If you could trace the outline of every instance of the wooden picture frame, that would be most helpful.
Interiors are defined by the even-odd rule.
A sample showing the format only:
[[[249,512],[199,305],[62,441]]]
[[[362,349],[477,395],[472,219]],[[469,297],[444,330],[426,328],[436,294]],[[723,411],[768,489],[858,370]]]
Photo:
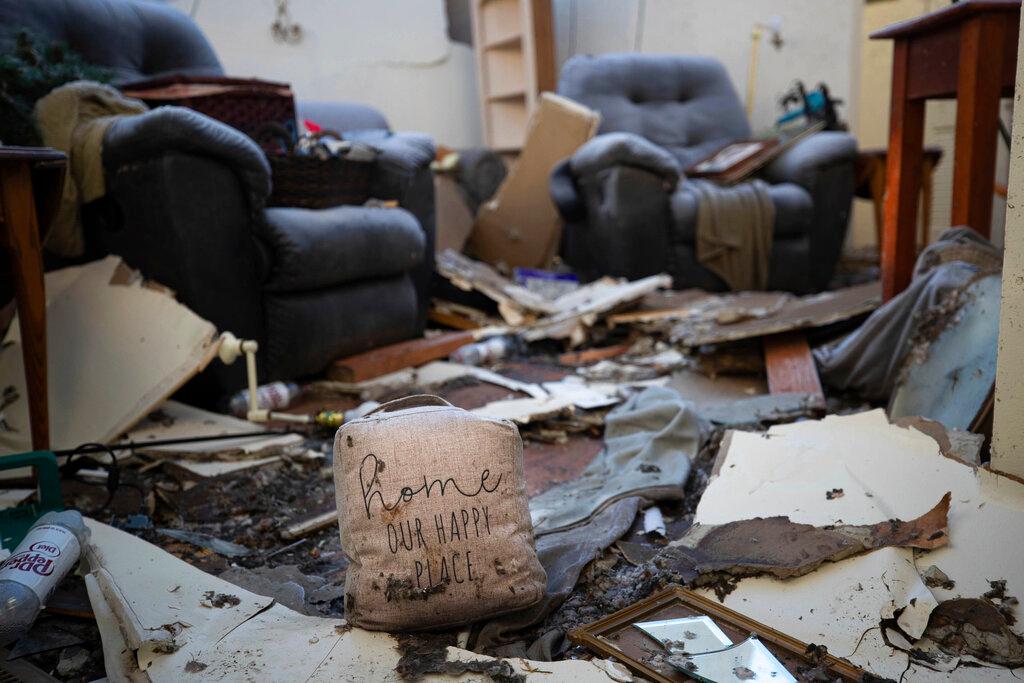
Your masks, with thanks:
[[[673,586],[590,624],[570,631],[568,635],[572,642],[586,647],[599,655],[619,661],[635,674],[660,683],[676,683],[693,679],[667,665],[657,668],[647,655],[665,654],[650,643],[649,637],[630,626],[640,621],[697,616],[709,616],[736,644],[753,634],[757,636],[762,642],[794,676],[798,675],[797,667],[811,665],[807,644],[751,619],[693,591],[679,586]],[[846,660],[830,655],[825,655],[830,673],[849,683],[860,681],[864,672]]]

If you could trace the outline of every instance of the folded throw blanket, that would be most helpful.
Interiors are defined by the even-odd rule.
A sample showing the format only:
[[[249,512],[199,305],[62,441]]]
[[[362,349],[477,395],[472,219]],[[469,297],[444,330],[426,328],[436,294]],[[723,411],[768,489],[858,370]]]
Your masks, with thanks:
[[[105,195],[105,182],[102,158],[102,145],[105,132],[118,116],[142,114],[148,109],[141,101],[125,97],[113,87],[90,81],[75,81],[55,89],[35,104],[34,116],[44,144],[65,152],[69,158],[60,207],[44,239],[44,247],[56,254],[67,257],[80,256],[84,250],[84,238],[79,213],[80,206]]]
[[[687,183],[698,198],[698,217],[696,229],[696,254],[699,262],[724,280],[731,290],[763,290],[767,288],[775,213],[768,184],[760,180],[754,180],[726,188],[706,180],[688,179],[681,182]]]

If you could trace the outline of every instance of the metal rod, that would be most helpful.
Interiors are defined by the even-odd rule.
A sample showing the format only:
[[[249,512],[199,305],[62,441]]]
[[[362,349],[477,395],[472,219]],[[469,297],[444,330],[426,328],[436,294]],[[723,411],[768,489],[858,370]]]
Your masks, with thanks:
[[[288,435],[296,432],[281,430],[265,430],[251,432],[193,437],[185,437],[150,441],[117,443],[108,446],[94,445],[89,445],[78,448],[57,450],[53,451],[56,456],[63,456],[84,453],[101,453],[110,450],[132,450],[143,448],[205,442],[210,441],[227,440],[263,436]]]

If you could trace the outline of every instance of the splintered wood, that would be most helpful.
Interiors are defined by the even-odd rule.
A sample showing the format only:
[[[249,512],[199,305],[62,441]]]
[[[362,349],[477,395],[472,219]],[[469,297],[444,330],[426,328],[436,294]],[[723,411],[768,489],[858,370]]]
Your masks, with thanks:
[[[672,279],[667,275],[655,275],[631,282],[612,278],[603,278],[583,286],[556,299],[550,300],[511,281],[486,264],[472,260],[451,250],[447,250],[438,255],[437,264],[438,271],[456,286],[466,291],[479,291],[495,301],[502,317],[525,341],[536,341],[542,339],[567,339],[573,347],[581,344],[587,339],[587,330],[606,314],[627,303],[634,302],[655,291],[672,287]]]

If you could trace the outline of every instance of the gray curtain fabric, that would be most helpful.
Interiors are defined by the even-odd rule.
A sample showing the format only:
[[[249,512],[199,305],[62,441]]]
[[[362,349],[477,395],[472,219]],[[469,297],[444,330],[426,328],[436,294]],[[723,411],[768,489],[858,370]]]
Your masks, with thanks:
[[[814,350],[821,379],[834,388],[854,391],[867,400],[887,401],[896,386],[908,355],[918,343],[941,329],[937,324],[957,311],[959,295],[968,284],[1001,268],[1001,254],[993,245],[969,228],[948,229],[940,239],[925,249],[918,258],[910,286],[877,310],[856,331],[837,341]]]
[[[626,497],[640,496],[648,500],[683,499],[683,487],[690,471],[690,467],[705,439],[707,426],[698,416],[692,403],[683,399],[677,391],[664,387],[651,387],[631,397],[607,415],[605,430],[605,446],[580,477],[558,485],[531,499],[530,506],[535,536],[539,537],[584,523],[611,503]]]
[[[698,214],[696,229],[696,254],[699,262],[724,280],[732,291],[767,289],[775,216],[775,210],[768,184],[760,180],[745,182],[729,187],[723,187],[709,181],[699,180],[687,180],[699,197]]]

